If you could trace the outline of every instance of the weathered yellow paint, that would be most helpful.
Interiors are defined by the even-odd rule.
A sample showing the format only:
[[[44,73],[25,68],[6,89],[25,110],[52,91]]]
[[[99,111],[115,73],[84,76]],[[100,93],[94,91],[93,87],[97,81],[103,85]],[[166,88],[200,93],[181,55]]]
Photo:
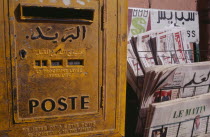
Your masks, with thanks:
[[[6,135],[10,137],[62,136],[124,136],[125,120],[125,96],[126,74],[127,8],[127,4],[126,0],[28,0],[4,0],[0,2],[0,38],[0,56],[1,60],[0,69],[0,74],[1,78],[0,85],[0,136]]]

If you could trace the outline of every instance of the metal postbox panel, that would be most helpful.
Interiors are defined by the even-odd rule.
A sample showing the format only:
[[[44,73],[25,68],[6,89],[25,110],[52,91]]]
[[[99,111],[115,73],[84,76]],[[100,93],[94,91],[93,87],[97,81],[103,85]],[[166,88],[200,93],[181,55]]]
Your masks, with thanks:
[[[29,4],[30,0],[23,0],[20,2],[14,2],[15,6],[20,18],[16,17],[16,21],[14,22],[15,40],[16,45],[12,50],[17,58],[15,62],[16,70],[15,69],[16,93],[16,98],[13,99],[17,106],[15,117],[16,122],[28,121],[36,119],[37,120],[47,117],[64,116],[69,116],[96,114],[99,112],[99,99],[100,78],[99,76],[101,72],[100,68],[101,62],[100,57],[101,51],[99,27],[100,27],[99,12],[99,1],[92,1],[90,5],[79,8],[75,3],[74,8],[68,8],[64,7],[59,3],[56,5],[59,7],[54,7],[46,3],[42,5],[31,5],[36,3]],[[58,20],[64,20],[59,23],[54,22]],[[73,23],[72,24],[64,23],[68,21]],[[83,16],[86,15],[90,17]],[[41,20],[41,22],[36,22]]]
[[[7,16],[0,16],[5,25],[0,29],[5,30],[5,42],[3,38],[1,43],[5,43],[1,51],[3,56],[2,59],[6,63],[2,63],[2,79],[7,79],[8,89],[1,94],[7,96],[5,100],[0,98],[7,106],[2,111],[10,115],[4,116],[7,118],[0,117],[0,120],[5,121],[5,126],[0,127],[0,135],[17,136],[27,136],[31,137],[40,136],[88,136],[97,134],[101,136],[123,136],[124,132],[125,82],[126,58],[125,59],[126,47],[126,14],[127,10],[121,8],[127,6],[125,1],[81,0],[4,0],[1,8]],[[3,82],[2,87],[7,85]]]

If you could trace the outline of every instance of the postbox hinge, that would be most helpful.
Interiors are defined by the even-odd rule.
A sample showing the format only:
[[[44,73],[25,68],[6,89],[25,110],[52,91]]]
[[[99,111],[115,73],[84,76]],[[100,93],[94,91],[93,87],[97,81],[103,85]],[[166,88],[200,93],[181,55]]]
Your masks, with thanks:
[[[104,4],[101,8],[101,28],[102,32],[106,27],[105,24],[106,26],[107,16],[107,12],[105,7]]]
[[[101,9],[101,29],[103,32],[104,28],[104,6],[102,6]]]
[[[104,106],[104,86],[101,86],[101,97],[100,101],[101,99],[100,104],[100,108],[103,108]]]

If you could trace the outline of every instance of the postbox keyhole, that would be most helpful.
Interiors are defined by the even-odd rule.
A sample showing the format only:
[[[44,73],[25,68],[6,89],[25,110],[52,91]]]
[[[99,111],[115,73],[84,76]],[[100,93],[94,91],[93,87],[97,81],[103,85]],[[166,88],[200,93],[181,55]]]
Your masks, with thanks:
[[[20,50],[20,55],[23,60],[26,56],[27,52],[23,49],[24,50]]]

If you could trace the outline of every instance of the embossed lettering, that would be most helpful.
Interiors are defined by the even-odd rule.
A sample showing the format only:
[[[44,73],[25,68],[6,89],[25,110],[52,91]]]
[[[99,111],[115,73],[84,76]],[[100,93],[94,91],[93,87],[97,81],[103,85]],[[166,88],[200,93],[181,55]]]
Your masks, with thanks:
[[[58,100],[58,104],[62,105],[63,107],[64,108],[59,107],[58,110],[63,111],[65,111],[67,108],[67,104],[64,102],[62,101],[66,101],[66,98],[61,98]]]
[[[76,108],[77,104],[77,103],[81,103],[81,108],[79,109],[89,109],[89,108],[88,104],[90,103],[89,96],[83,96],[79,97],[73,96],[71,96],[66,98],[65,97],[61,97],[57,99],[57,101],[52,100],[54,99],[47,98],[49,99],[45,99],[42,101],[37,100],[39,99],[33,99],[29,100],[29,112],[30,114],[35,113],[34,111],[35,107],[36,109],[40,109],[39,105],[41,104],[41,110],[45,112],[50,112],[56,110],[56,109],[60,111],[66,111],[68,108],[68,105],[71,105],[71,107],[69,107],[69,109],[74,110],[79,108]]]
[[[85,101],[85,99],[89,98],[89,96],[82,96],[81,99],[81,109],[89,109],[87,108],[89,107],[84,105],[90,102],[89,101]]]
[[[33,108],[37,107],[39,105],[39,101],[37,100],[29,100],[29,113],[33,113],[34,111],[34,109]]]
[[[71,98],[72,109],[73,111],[76,107],[76,102],[75,104],[76,100],[77,97],[69,97],[70,100]]]
[[[41,126],[22,128],[23,132],[29,136],[29,137],[44,136],[55,136],[65,134],[77,133],[81,132],[94,131],[96,128],[96,121],[89,121],[91,122],[74,123],[69,124],[69,123],[60,124],[56,124],[44,126]]]
[[[44,110],[46,112],[50,112],[54,110],[55,108],[55,102],[51,99],[47,99],[43,101],[41,106],[42,110]],[[47,109],[46,103],[49,102],[51,103],[51,108],[49,109]]]

